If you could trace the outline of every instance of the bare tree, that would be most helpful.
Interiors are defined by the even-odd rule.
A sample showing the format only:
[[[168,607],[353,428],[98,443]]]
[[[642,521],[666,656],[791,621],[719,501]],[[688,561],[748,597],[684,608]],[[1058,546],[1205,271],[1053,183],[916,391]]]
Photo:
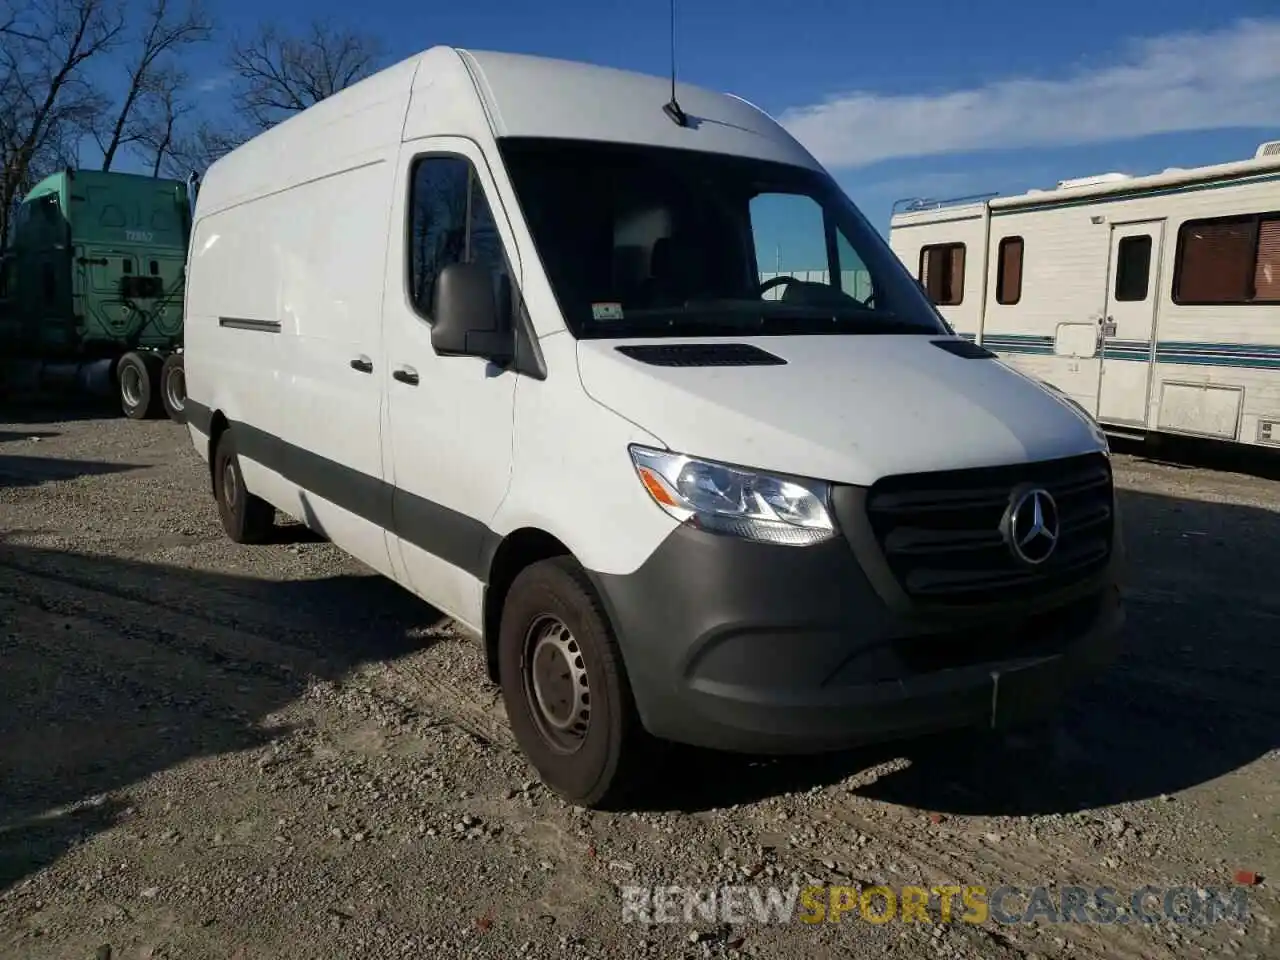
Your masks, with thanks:
[[[314,21],[305,36],[295,37],[283,33],[273,24],[267,24],[251,39],[234,43],[230,55],[230,66],[238,79],[233,101],[255,133],[267,129],[293,113],[299,112],[377,71],[385,49],[378,38],[343,27],[334,27],[323,21]]]
[[[137,153],[145,157],[151,164],[151,176],[158,177],[162,174],[185,177],[190,169],[177,169],[179,156],[185,142],[182,127],[184,119],[194,111],[194,105],[182,97],[187,81],[186,75],[174,67],[156,72],[147,84],[137,112],[129,121],[130,137]]]
[[[189,132],[176,134],[168,147],[167,158],[161,160],[161,171],[174,178],[184,178],[193,171],[200,176],[215,161],[241,143],[242,139],[237,134],[205,120],[200,122]]]
[[[0,246],[7,242],[10,220],[16,202],[37,176],[72,158],[80,137],[106,107],[103,96],[87,81],[85,66],[117,45],[123,26],[123,11],[111,0],[0,0],[0,141]]]
[[[148,112],[172,110],[177,87],[185,77],[168,62],[184,47],[207,41],[212,33],[212,23],[199,0],[188,0],[186,7],[179,8],[174,0],[150,0],[147,12],[128,63],[128,81],[125,93],[108,127],[94,132],[103,155],[102,170],[110,170],[122,147],[139,143],[154,132],[155,116],[142,116]]]

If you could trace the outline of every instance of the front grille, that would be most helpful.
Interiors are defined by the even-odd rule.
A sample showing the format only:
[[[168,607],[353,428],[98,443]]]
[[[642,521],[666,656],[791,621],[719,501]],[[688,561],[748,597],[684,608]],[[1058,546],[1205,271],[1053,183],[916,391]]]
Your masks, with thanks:
[[[970,606],[1030,599],[1070,587],[1100,571],[1110,560],[1113,532],[1113,481],[1107,457],[1098,454],[1022,465],[894,476],[880,480],[869,489],[865,507],[876,541],[897,582],[912,600],[931,605]],[[1033,567],[1016,558],[1000,529],[1014,491],[1026,484],[1047,490],[1057,505],[1060,537],[1050,557]]]

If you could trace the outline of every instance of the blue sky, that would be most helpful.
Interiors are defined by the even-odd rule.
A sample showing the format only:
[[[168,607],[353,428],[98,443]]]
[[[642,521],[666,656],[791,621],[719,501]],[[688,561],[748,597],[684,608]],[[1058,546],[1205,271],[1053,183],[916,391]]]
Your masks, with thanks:
[[[1280,9],[1274,0],[1109,0],[1079,0],[1067,5],[1008,0],[913,0],[909,3],[852,3],[847,0],[679,0],[677,12],[680,79],[741,95],[779,119],[822,160],[883,233],[894,199],[915,195],[944,196],[1053,186],[1059,179],[1114,170],[1136,173],[1249,157],[1261,140],[1280,137]],[[388,0],[215,0],[223,28],[250,30],[263,15],[301,24],[315,16],[351,21],[384,37],[394,59],[438,43],[558,56],[662,74],[669,68],[668,8],[665,0],[607,3],[600,0],[471,0],[458,4],[392,2]],[[220,71],[212,49],[188,66],[196,76],[216,77]]]

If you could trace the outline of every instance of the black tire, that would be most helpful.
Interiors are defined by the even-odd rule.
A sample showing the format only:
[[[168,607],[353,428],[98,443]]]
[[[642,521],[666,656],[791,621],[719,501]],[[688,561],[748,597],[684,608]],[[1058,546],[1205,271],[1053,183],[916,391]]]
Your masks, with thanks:
[[[116,366],[115,376],[122,410],[127,418],[141,420],[155,416],[160,405],[158,385],[159,364],[149,356],[130,351],[121,357]]]
[[[557,557],[528,566],[515,578],[505,600],[498,644],[500,683],[512,731],[521,748],[546,785],[570,803],[601,809],[615,806],[628,795],[647,742],[636,711],[620,650],[600,601],[581,567],[569,557]],[[585,693],[582,703],[569,690]],[[535,660],[546,669],[536,671]],[[535,671],[543,679],[534,682]]]
[[[170,420],[180,424],[186,424],[185,409],[186,390],[183,356],[175,353],[167,356],[163,362],[160,379],[160,392],[164,410]]]
[[[246,487],[236,451],[234,435],[231,429],[227,429],[219,437],[213,462],[213,488],[222,525],[229,538],[234,542],[242,544],[256,544],[265,542],[272,536],[274,524],[274,506],[251,493]]]

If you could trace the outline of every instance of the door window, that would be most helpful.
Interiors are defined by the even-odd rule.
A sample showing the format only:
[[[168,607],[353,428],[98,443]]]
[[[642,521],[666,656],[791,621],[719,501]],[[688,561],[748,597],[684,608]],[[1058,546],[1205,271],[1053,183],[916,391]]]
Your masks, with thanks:
[[[1117,247],[1114,299],[1120,302],[1139,302],[1146,299],[1148,291],[1152,243],[1152,237],[1147,235],[1121,237]]]
[[[464,262],[481,264],[490,268],[497,282],[510,279],[510,269],[503,250],[503,244],[481,184],[471,163],[463,157],[442,155],[422,158],[414,166],[411,182],[408,233],[408,280],[411,301],[419,314],[431,323],[436,281],[441,271],[450,264]]]

